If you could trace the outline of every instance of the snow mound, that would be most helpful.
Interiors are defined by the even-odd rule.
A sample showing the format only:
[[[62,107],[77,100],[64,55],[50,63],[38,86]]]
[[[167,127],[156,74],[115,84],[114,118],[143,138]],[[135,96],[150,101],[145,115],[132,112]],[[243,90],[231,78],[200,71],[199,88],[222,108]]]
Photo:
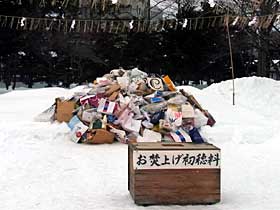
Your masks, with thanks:
[[[280,125],[279,120],[280,114],[279,110],[280,106],[280,97],[279,93],[280,89],[280,82],[271,79],[258,77],[245,78],[235,79],[235,87],[236,93],[235,102],[235,106],[232,105],[232,81],[230,80],[215,84],[212,85],[202,91],[204,102],[217,121],[216,127],[210,128],[206,127],[202,129],[202,132],[208,139],[217,143],[222,141],[253,144],[262,143],[266,141],[273,141],[278,136]]]
[[[244,77],[246,78],[235,79],[235,101],[237,106],[239,106],[257,111],[259,115],[260,114],[267,117],[277,118],[280,117],[280,112],[276,110],[278,110],[280,106],[280,81],[276,81],[268,78],[256,77]],[[209,95],[217,94],[223,97],[228,103],[232,103],[232,80],[228,80],[220,83],[214,84],[204,90],[205,93]]]
[[[34,117],[41,113],[48,108],[54,103],[56,97],[64,96],[67,97],[71,96],[69,90],[61,88],[44,88],[40,89],[16,90],[0,95],[1,110],[0,115],[0,123],[10,121],[8,122],[32,121]]]
[[[194,95],[198,95],[202,93],[200,92],[203,91],[195,87],[191,86],[177,86],[176,88],[179,90],[183,89],[185,91],[189,93]]]

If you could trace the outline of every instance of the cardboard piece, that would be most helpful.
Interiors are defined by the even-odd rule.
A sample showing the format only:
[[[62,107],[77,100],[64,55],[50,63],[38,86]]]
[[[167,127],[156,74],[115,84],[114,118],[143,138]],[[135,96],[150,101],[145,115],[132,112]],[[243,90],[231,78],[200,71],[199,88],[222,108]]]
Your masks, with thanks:
[[[104,129],[93,129],[95,130],[90,130],[87,134],[87,138],[85,142],[85,143],[96,144],[104,144],[108,143],[109,144],[113,143],[114,139],[114,134]]]
[[[72,118],[68,124],[68,126],[71,130],[70,134],[71,138],[72,141],[76,143],[78,143],[81,138],[85,133],[88,129],[88,127],[83,124],[77,116],[76,116],[72,117]]]
[[[121,89],[121,86],[118,84],[115,84],[108,86],[108,88],[105,93],[106,96],[109,96],[115,92]]]
[[[71,101],[60,101],[59,99],[57,100],[56,101],[56,105],[55,120],[57,120],[59,122],[69,122],[73,115],[72,114],[73,110],[74,111],[75,106],[75,102]]]
[[[108,97],[109,102],[110,101],[114,101],[118,98],[119,92],[120,91],[117,91],[113,93]]]
[[[189,128],[194,126],[194,122],[195,114],[194,108],[189,104],[183,104],[181,107],[182,111],[182,115],[183,119],[182,123],[182,127],[186,129],[190,129]]]
[[[182,112],[182,118],[193,118],[195,117],[195,113],[193,108],[192,105],[188,104],[184,104],[181,106]]]

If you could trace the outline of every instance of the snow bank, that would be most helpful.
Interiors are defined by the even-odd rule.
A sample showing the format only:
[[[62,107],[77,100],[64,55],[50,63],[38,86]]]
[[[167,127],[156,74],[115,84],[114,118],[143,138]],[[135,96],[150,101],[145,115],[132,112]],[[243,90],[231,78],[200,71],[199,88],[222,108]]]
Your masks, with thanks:
[[[203,90],[201,99],[217,119],[217,125],[212,129],[206,128],[202,130],[215,142],[226,141],[234,141],[240,143],[247,143],[251,144],[258,143],[262,143],[266,141],[273,142],[279,135],[280,122],[279,124],[280,113],[279,111],[280,105],[280,97],[279,93],[280,89],[280,82],[268,78],[252,77],[247,78],[235,79],[235,106],[232,106],[232,82],[231,80],[212,85],[209,87]]]
[[[9,121],[15,122],[26,121],[30,121],[37,115],[49,107],[54,103],[54,98],[62,96],[68,97],[72,94],[68,90],[61,88],[43,88],[41,89],[17,90],[9,92],[5,94],[0,95],[1,107],[0,120],[0,124],[3,120],[4,122]]]
[[[266,117],[276,118],[280,118],[280,112],[278,111],[279,107],[280,95],[279,93],[280,89],[280,81],[276,81],[268,78],[254,77],[250,77],[248,78],[241,78],[235,80],[235,87],[236,103],[238,107],[243,107],[247,109],[251,109],[258,112],[258,114],[262,115]],[[215,94],[220,95],[230,104],[232,100],[232,81],[228,81],[223,82],[216,84],[214,84],[204,90],[206,94],[211,95]]]

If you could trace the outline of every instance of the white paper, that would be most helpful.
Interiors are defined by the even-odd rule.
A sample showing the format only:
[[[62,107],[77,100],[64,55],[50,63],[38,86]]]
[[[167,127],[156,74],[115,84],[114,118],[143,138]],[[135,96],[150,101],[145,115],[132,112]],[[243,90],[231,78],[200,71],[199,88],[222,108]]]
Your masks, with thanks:
[[[170,109],[169,108],[166,112],[165,120],[171,124],[172,126],[176,126],[178,127],[182,125],[182,112],[177,112]]]
[[[117,77],[117,81],[118,83],[121,87],[121,89],[127,89],[127,88],[129,85],[129,78],[127,77]]]
[[[140,130],[141,126],[141,122],[143,121],[140,120],[130,119],[128,120],[122,125],[123,129],[124,129],[131,132],[137,132],[137,134]]]
[[[195,112],[194,125],[196,128],[199,128],[205,125],[207,125],[208,118],[198,109],[195,109]]]
[[[143,137],[146,143],[147,142],[161,142],[162,137],[160,133],[147,129],[145,129],[143,133]]]
[[[86,111],[85,110],[82,114],[82,120],[86,122],[90,122],[89,123],[93,121],[94,117],[94,114],[90,112]]]

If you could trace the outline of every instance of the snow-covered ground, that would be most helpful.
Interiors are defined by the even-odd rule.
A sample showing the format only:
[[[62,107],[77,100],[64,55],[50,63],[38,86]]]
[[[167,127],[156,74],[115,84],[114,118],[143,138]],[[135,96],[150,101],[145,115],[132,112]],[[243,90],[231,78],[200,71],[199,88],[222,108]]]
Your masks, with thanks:
[[[231,81],[219,83],[202,90],[189,87],[183,87],[191,91],[202,105],[209,110],[218,122],[213,128],[207,127],[203,128],[202,133],[210,142],[221,148],[222,154],[222,201],[218,204],[206,206],[155,206],[143,207],[135,205],[127,189],[127,145],[117,143],[110,145],[91,145],[75,144],[69,140],[67,124],[33,122],[34,117],[50,106],[56,96],[69,95],[78,89],[67,90],[59,88],[47,88],[43,89],[14,91],[0,95],[0,129],[0,209],[7,210],[64,210],[79,210],[92,209],[96,210],[133,209],[157,209],[170,210],[178,209],[191,210],[276,210],[280,209],[280,163],[279,159],[280,113],[280,82],[262,78],[253,77],[235,80],[236,90],[236,106],[232,106]]]

